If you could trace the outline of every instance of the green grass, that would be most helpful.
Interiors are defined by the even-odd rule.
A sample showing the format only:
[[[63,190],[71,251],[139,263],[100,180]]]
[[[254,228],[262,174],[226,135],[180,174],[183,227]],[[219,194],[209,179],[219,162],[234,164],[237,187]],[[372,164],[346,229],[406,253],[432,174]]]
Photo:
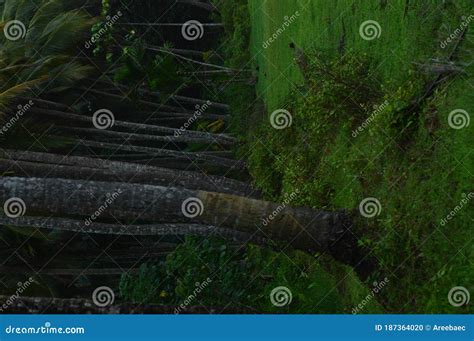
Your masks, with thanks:
[[[460,25],[461,17],[474,13],[472,2],[466,1],[414,1],[407,7],[404,1],[365,1],[349,1],[291,0],[270,1],[250,0],[251,34],[250,52],[254,65],[258,66],[257,101],[264,102],[265,114],[258,122],[253,121],[250,131],[245,137],[248,143],[243,155],[248,155],[251,171],[256,183],[270,198],[278,200],[283,193],[291,193],[297,189],[302,193],[294,204],[317,208],[357,210],[359,204],[365,197],[375,197],[381,202],[382,213],[373,219],[359,218],[358,222],[365,235],[364,242],[372,248],[381,265],[381,271],[373,276],[375,280],[388,276],[390,283],[376,298],[389,312],[420,313],[466,313],[472,306],[457,308],[450,305],[447,298],[449,290],[455,286],[465,286],[472,294],[474,281],[472,231],[473,221],[472,200],[444,227],[440,222],[474,187],[473,124],[461,130],[454,130],[448,126],[448,115],[453,109],[463,108],[472,115],[474,108],[472,65],[466,68],[467,73],[448,80],[417,112],[407,117],[399,112],[411,97],[420,94],[427,78],[414,71],[414,63],[425,63],[431,58],[445,58],[453,44],[442,50],[439,43]],[[311,102],[314,94],[305,94],[295,89],[303,84],[303,77],[294,60],[294,52],[288,45],[292,43],[306,51],[316,49],[337,60],[345,29],[345,54],[367,55],[371,60],[369,80],[385,94],[377,105],[386,100],[390,106],[354,139],[350,132],[361,123],[361,118],[350,119],[340,114],[336,125],[331,116],[318,116],[318,107]],[[346,299],[346,304],[356,304],[361,294],[360,283],[350,271],[326,261],[325,266],[338,281],[337,289],[340,294],[357,291],[356,296]],[[279,108],[289,109],[293,117],[293,126],[284,130],[275,130],[270,126],[269,115]],[[459,63],[467,63],[473,59],[474,28],[472,24],[454,59]],[[359,36],[359,27],[365,20],[376,20],[382,29],[380,38],[368,42]],[[297,10],[300,15],[267,49],[262,43],[272,36],[285,21],[284,17],[294,15]],[[237,112],[243,113],[242,121],[249,119],[241,105],[236,107]],[[325,123],[333,129],[324,129]],[[349,99],[354,93],[346,93]]]

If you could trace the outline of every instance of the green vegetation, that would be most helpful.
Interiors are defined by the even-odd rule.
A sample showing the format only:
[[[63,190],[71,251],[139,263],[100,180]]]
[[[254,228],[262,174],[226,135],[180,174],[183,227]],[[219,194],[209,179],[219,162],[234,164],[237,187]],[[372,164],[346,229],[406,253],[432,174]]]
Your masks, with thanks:
[[[365,235],[364,242],[372,248],[382,268],[372,279],[388,277],[390,282],[377,298],[389,312],[423,313],[467,312],[468,308],[453,308],[446,299],[450,288],[460,285],[473,289],[472,200],[444,226],[440,223],[473,188],[472,175],[474,160],[472,154],[473,124],[458,131],[448,125],[448,114],[455,109],[471,111],[474,104],[472,66],[474,31],[470,28],[453,54],[453,61],[464,68],[465,73],[449,77],[415,112],[407,114],[406,109],[412,99],[422,96],[424,87],[436,75],[420,73],[415,64],[427,64],[432,58],[447,59],[455,47],[454,41],[444,49],[439,46],[473,10],[470,1],[421,1],[408,4],[404,1],[390,2],[380,1],[339,1],[330,6],[324,1],[250,1],[249,5],[252,31],[250,49],[254,66],[258,66],[257,97],[262,106],[251,97],[236,103],[242,122],[249,119],[249,106],[267,108],[259,121],[252,115],[250,129],[244,137],[248,142],[241,154],[248,156],[251,171],[257,185],[272,199],[281,200],[284,194],[299,190],[300,194],[293,204],[326,209],[352,209],[358,214],[357,207],[365,197],[375,197],[380,201],[382,209],[378,217],[358,219],[358,225]],[[329,69],[344,80],[344,85],[314,69],[306,75],[312,87],[308,87],[295,60],[295,51],[289,47],[291,43],[306,52],[313,65],[324,66],[322,71]],[[336,279],[338,292],[350,291],[357,280],[350,271],[326,260],[322,263]],[[269,120],[270,114],[281,107],[289,110],[293,119],[292,127],[283,130],[273,130]],[[382,30],[379,38],[369,41],[362,39],[358,28],[366,20],[378,20]],[[263,44],[297,11],[299,15],[266,49]],[[378,112],[364,130],[353,137],[352,132],[374,113]]]

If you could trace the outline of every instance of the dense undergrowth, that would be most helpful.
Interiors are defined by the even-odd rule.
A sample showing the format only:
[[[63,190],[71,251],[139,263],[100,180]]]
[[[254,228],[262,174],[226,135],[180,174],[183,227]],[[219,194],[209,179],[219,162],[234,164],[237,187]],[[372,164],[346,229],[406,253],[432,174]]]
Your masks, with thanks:
[[[223,52],[230,67],[253,69],[258,75],[257,94],[249,84],[233,83],[222,89],[233,110],[233,128],[245,143],[238,153],[247,160],[256,185],[268,199],[280,201],[289,193],[299,192],[292,204],[320,209],[353,211],[364,244],[370,247],[379,262],[379,270],[365,283],[361,283],[351,269],[323,256],[317,258],[285,250],[280,254],[251,247],[245,252],[232,253],[219,243],[190,240],[154,269],[159,282],[152,301],[180,303],[193,291],[197,276],[216,278],[196,302],[217,305],[230,304],[248,306],[258,311],[307,312],[320,313],[349,312],[373,292],[372,283],[388,277],[389,283],[359,312],[444,313],[467,313],[471,306],[457,308],[448,303],[447,294],[452,287],[463,286],[473,292],[472,200],[447,223],[441,223],[473,190],[473,125],[457,130],[448,125],[448,114],[459,107],[472,112],[473,96],[473,29],[468,29],[459,46],[440,49],[439,44],[459,23],[459,19],[474,10],[468,1],[448,1],[441,10],[436,2],[416,3],[406,7],[402,0],[387,7],[368,2],[356,5],[338,4],[335,9],[327,9],[324,1],[280,1],[278,6],[269,2],[239,0],[221,11],[227,34],[223,42]],[[465,70],[445,79],[429,97],[423,98],[424,89],[437,75],[425,72],[416,65],[428,63],[430,58],[451,61]],[[384,23],[383,38],[370,44],[360,39],[357,28],[369,13]],[[299,10],[301,17],[268,49],[260,44],[281,25],[279,18]],[[291,288],[294,300],[287,308],[273,308],[268,297],[271,289],[281,285]],[[293,118],[291,127],[276,131],[270,123],[270,114],[279,107],[288,110]],[[358,205],[366,197],[376,198],[381,204],[381,213],[371,219],[359,215]],[[139,301],[146,298],[145,289],[129,286],[130,278],[122,282],[125,297]],[[299,47],[306,55],[306,68],[302,73],[297,63]],[[409,110],[412,100],[424,98],[417,110]],[[148,270],[144,270],[137,283],[147,283]],[[323,34],[311,35],[309,22]],[[185,255],[193,252],[199,253],[193,258]],[[341,51],[341,36],[346,40]],[[294,42],[298,50],[289,48]],[[406,39],[396,39],[402,33]],[[183,269],[171,274],[172,269]]]

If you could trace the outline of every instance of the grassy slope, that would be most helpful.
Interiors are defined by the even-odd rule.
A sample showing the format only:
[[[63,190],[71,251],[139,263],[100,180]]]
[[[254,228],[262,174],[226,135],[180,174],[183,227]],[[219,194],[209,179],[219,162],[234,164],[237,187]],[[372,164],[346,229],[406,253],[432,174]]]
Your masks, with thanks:
[[[363,221],[369,237],[367,243],[373,246],[377,258],[381,261],[383,270],[376,278],[388,276],[391,282],[378,298],[390,312],[466,312],[468,308],[455,308],[448,304],[447,293],[452,286],[463,285],[473,292],[472,201],[444,227],[439,222],[462,200],[462,194],[473,190],[474,161],[472,148],[474,124],[462,130],[449,129],[446,116],[454,109],[461,108],[474,113],[472,65],[468,76],[458,77],[433,97],[423,112],[412,118],[415,129],[410,132],[408,146],[402,151],[396,143],[400,132],[386,127],[383,117],[358,138],[336,131],[327,138],[332,140],[331,147],[323,151],[321,162],[312,164],[308,159],[300,161],[292,148],[302,136],[296,134],[293,141],[281,138],[264,119],[260,127],[253,131],[248,150],[252,172],[258,184],[269,193],[291,192],[298,188],[302,193],[296,203],[321,208],[356,208],[363,198],[370,196],[378,198],[382,204],[382,212],[377,218]],[[381,1],[349,1],[305,0],[285,0],[273,1],[249,0],[252,29],[251,54],[259,68],[258,95],[264,102],[269,113],[278,108],[292,106],[288,96],[294,86],[301,83],[302,77],[293,60],[293,53],[287,44],[294,42],[304,49],[316,47],[335,55],[345,26],[347,51],[365,52],[374,59],[374,81],[382,84],[389,100],[398,91],[403,91],[408,84],[415,89],[421,86],[410,74],[412,62],[445,55],[447,50],[439,49],[440,37],[459,25],[460,16],[474,13],[468,0],[455,2],[456,6],[441,10],[439,1],[418,1],[405,8],[406,1],[390,1],[384,8]],[[333,264],[327,264],[333,275],[341,280],[337,289],[346,299],[346,306],[357,304],[363,294],[360,284],[350,272]],[[382,28],[381,38],[371,41],[362,40],[358,33],[359,25],[366,20],[377,20]],[[298,10],[300,17],[266,50],[261,45],[282,25],[285,16],[290,16]],[[462,61],[472,60],[473,23],[457,57]],[[426,116],[435,111],[440,125],[435,132],[426,128]],[[295,109],[293,121],[306,118]],[[307,136],[318,136],[308,124]]]

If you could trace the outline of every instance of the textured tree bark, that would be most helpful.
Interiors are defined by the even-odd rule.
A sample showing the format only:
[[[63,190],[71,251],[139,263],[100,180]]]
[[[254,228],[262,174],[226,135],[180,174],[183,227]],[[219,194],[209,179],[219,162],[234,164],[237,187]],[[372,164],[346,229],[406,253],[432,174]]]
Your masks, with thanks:
[[[177,135],[200,138],[210,144],[218,143],[231,144],[238,142],[235,138],[224,134],[214,134],[205,132],[201,132],[189,130],[183,130],[160,126],[129,122],[115,120],[112,128],[120,128],[132,130],[135,133],[139,131],[150,133],[173,135]],[[48,110],[37,108],[31,108],[30,111],[35,113],[52,116],[60,118],[90,123],[93,128],[93,122],[92,117],[74,114],[53,110]]]
[[[239,170],[246,170],[246,165],[244,162],[198,152],[185,152],[163,149],[129,145],[125,144],[116,144],[104,142],[85,140],[81,139],[79,143],[85,146],[114,151],[126,151],[138,153],[144,153],[142,154],[158,157],[171,157],[184,160],[190,163],[197,163],[203,166],[207,165],[207,166]]]
[[[173,146],[180,143],[191,144],[195,144],[200,143],[204,144],[208,143],[208,139],[199,138],[195,137],[183,136],[160,136],[156,135],[140,134],[125,132],[121,132],[106,130],[102,130],[90,128],[83,128],[65,127],[61,126],[57,127],[63,131],[76,133],[81,135],[106,137],[111,138],[118,138],[122,140],[141,142],[154,142],[169,143]],[[234,143],[225,144],[227,143],[220,143],[221,146],[232,146]]]
[[[9,303],[5,313],[13,314],[173,314],[180,307],[143,304],[124,304],[101,307],[96,306],[91,300],[83,299],[69,299],[38,297],[21,297]],[[215,307],[193,306],[187,306],[186,309],[179,309],[179,314],[232,314],[255,313],[255,311],[249,309],[229,307]],[[10,296],[0,296],[0,306],[9,302]]]
[[[250,242],[262,245],[266,243],[266,239],[256,236],[235,230],[213,226],[194,224],[176,224],[168,223],[149,225],[127,225],[98,223],[94,222],[86,224],[84,220],[77,220],[51,217],[47,218],[39,217],[25,217],[11,218],[0,216],[0,224],[6,225],[23,227],[25,226],[55,230],[100,234],[117,235],[150,236],[189,235],[210,237],[213,236],[222,238],[230,241],[244,243]]]
[[[186,4],[201,8],[211,12],[217,10],[211,3],[203,2],[196,0],[177,0],[178,3]]]
[[[141,222],[162,223],[188,223],[210,225],[228,228],[288,243],[292,247],[310,252],[329,252],[337,259],[349,265],[366,267],[365,254],[357,245],[357,241],[351,230],[351,221],[344,212],[333,213],[303,208],[284,207],[274,203],[231,195],[169,187],[131,184],[57,179],[19,178],[0,178],[0,198],[3,202],[12,197],[22,198],[26,203],[26,215],[50,214],[63,217],[70,216],[92,217],[100,212],[99,219],[113,219],[131,223]],[[102,209],[105,203],[110,197],[110,193],[120,193],[106,209]]]
[[[206,175],[196,172],[174,170],[146,165],[75,156],[68,156],[45,153],[9,150],[5,150],[4,155],[0,155],[0,170],[4,172],[12,171],[30,176],[41,177],[54,177],[70,179],[87,179],[103,181],[127,182],[166,186],[174,186],[213,192],[220,192],[252,197],[259,197],[260,193],[254,189],[250,184],[220,176]]]

